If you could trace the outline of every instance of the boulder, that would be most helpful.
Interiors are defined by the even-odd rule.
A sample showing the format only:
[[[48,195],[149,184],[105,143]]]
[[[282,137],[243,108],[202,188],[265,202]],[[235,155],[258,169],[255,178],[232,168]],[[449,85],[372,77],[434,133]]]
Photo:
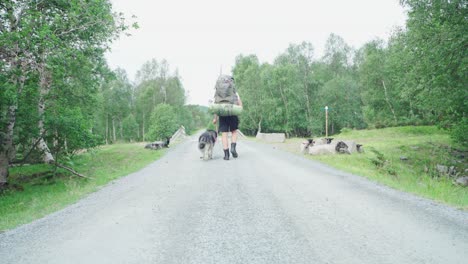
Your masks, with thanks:
[[[466,187],[468,186],[468,177],[464,176],[466,177],[461,177],[456,179],[455,182],[457,184],[461,186]]]
[[[447,174],[449,169],[448,168],[448,167],[443,165],[437,164],[436,166],[436,170],[437,170],[439,174]]]

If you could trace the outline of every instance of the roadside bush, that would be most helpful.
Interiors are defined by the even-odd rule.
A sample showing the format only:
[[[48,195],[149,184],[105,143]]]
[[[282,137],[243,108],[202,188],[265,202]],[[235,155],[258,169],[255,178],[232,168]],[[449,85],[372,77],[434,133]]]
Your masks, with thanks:
[[[151,123],[148,134],[150,140],[161,140],[172,136],[177,129],[178,128],[177,123],[177,116],[176,112],[172,106],[167,104],[159,104],[152,113],[151,118]]]
[[[464,117],[459,123],[452,128],[451,133],[451,137],[455,142],[460,143],[463,147],[468,147],[468,118]]]

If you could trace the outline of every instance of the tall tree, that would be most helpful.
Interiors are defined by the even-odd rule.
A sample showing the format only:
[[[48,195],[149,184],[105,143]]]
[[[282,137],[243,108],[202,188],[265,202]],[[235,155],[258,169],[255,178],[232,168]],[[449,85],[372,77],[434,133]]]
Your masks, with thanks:
[[[155,140],[160,140],[170,138],[177,129],[178,124],[177,123],[177,115],[176,111],[173,106],[166,104],[159,104],[153,111],[151,115],[151,123],[149,131],[149,135],[150,139]]]
[[[408,77],[416,80],[417,85],[408,88],[419,104],[425,107],[431,107],[434,114],[433,118],[440,126],[449,128],[467,125],[466,109],[468,109],[468,78],[467,74],[468,62],[468,36],[465,31],[468,27],[467,13],[468,15],[467,0],[429,0],[425,1],[409,0],[400,0],[402,5],[408,8],[407,33],[407,43],[411,48],[411,71]],[[467,132],[459,135],[461,141],[467,144],[468,140]]]
[[[38,133],[36,137],[36,146],[40,148],[44,155],[46,162],[55,162],[48,145],[44,139],[46,132],[53,133],[45,127],[48,108],[57,99],[51,96],[54,90],[58,90],[62,87],[55,85],[54,76],[60,75],[73,80],[74,76],[64,64],[71,63],[78,57],[82,56],[90,60],[100,59],[109,41],[127,27],[112,13],[111,4],[106,0],[86,1],[75,0],[71,1],[3,1],[0,5],[0,60],[1,72],[7,76],[3,81],[7,96],[2,96],[2,118],[1,122],[2,136],[0,144],[0,185],[7,183],[8,165],[12,158],[11,153],[15,150],[13,141],[15,132],[16,114],[21,105],[19,99],[24,91],[26,82],[34,80],[36,84],[37,95]]]
[[[260,72],[262,71],[258,59],[255,55],[243,56],[241,55],[236,58],[236,63],[233,72],[233,76],[236,81],[236,88],[241,96],[244,106],[244,112],[242,116],[241,129],[252,135],[257,132],[261,132],[262,122],[264,118],[264,115],[267,115],[265,102],[268,97],[266,93],[266,89],[263,85]]]
[[[102,86],[102,90],[104,102],[103,101],[104,113],[104,118],[107,132],[105,136],[106,142],[114,142],[119,139],[123,139],[123,130],[122,123],[125,118],[131,114],[133,95],[133,88],[127,76],[125,71],[121,69],[118,69],[114,72],[115,76],[111,81]]]
[[[136,119],[140,127],[142,141],[148,139],[147,132],[151,124],[150,125],[151,114],[159,104],[167,104],[181,108],[182,108],[186,100],[185,91],[177,71],[171,73],[169,63],[165,60],[158,61],[155,59],[145,62],[137,73],[136,78],[136,86],[135,90],[136,104]],[[182,118],[184,112],[181,110],[178,116]]]
[[[351,47],[347,44],[343,38],[335,34],[330,34],[326,42],[325,47],[325,53],[322,60],[328,67],[330,71],[329,72],[328,80],[327,81],[337,76],[342,76],[348,73],[349,67],[352,60],[352,55],[353,55]]]

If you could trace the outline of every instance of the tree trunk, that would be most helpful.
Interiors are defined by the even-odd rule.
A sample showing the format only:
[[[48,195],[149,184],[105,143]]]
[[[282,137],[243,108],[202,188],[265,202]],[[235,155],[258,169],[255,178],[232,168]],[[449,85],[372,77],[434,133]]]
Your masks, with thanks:
[[[112,127],[113,139],[113,143],[117,142],[116,141],[116,131],[115,124],[115,120],[116,119],[112,118]]]
[[[383,87],[384,89],[385,97],[387,104],[388,104],[391,111],[392,112],[395,123],[397,122],[397,120],[395,112],[392,105],[391,105],[388,95],[386,86],[384,80],[382,80]]]
[[[10,152],[13,147],[13,136],[14,128],[16,120],[16,108],[18,108],[14,105],[9,107],[8,112],[8,121],[6,129],[7,129],[4,138],[0,140],[0,187],[1,187],[7,184],[9,172],[9,165],[11,158]]]
[[[306,117],[308,126],[307,127],[308,130],[311,125],[311,114],[310,101],[308,92],[307,83],[308,76],[307,71],[308,69],[306,68],[305,70],[303,84],[304,88],[304,92],[306,100],[306,104],[307,108]],[[310,131],[306,131],[309,133]]]
[[[25,73],[23,73],[20,77],[19,76],[15,82],[17,86],[17,98],[14,104],[9,107],[8,109],[8,113],[7,117],[8,119],[7,132],[7,140],[4,141],[8,143],[7,148],[9,161],[13,161],[16,157],[16,148],[14,145],[13,137],[14,135],[14,129],[16,122],[16,112],[18,108],[18,99],[21,95],[24,88],[24,85],[26,80]],[[25,69],[22,67],[23,72]],[[16,65],[16,63],[13,64]]]
[[[140,127],[138,124],[137,129],[137,137],[136,141],[138,142],[141,137],[140,132]]]
[[[8,116],[9,120],[7,127],[7,135],[5,138],[6,145],[6,149],[8,153],[8,160],[11,161],[15,160],[16,156],[16,148],[13,139],[15,129],[16,119],[16,111],[17,107],[15,106],[11,106],[8,112]]]
[[[40,138],[37,147],[40,152],[41,152],[43,161],[47,164],[52,164],[56,162],[47,144],[44,139],[45,132],[44,123],[45,105],[46,97],[50,91],[51,79],[52,77],[50,72],[46,68],[45,64],[41,63],[39,67],[40,87],[40,91],[38,103],[38,109],[39,119],[38,123],[39,133]]]
[[[10,161],[14,159],[16,155],[13,138],[14,136],[14,130],[16,122],[16,113],[18,106],[18,99],[16,99],[13,104],[8,107],[7,115],[7,120],[6,131],[4,131],[4,137],[0,139],[0,187],[7,184],[9,172],[9,165]],[[24,85],[26,78],[24,74],[15,81],[15,85],[17,85],[17,98],[19,98],[23,91]],[[17,63],[13,63],[14,69],[16,64]]]
[[[413,118],[414,120],[415,116],[413,109],[413,104],[411,99],[409,99],[410,112],[409,113],[412,120]]]
[[[6,151],[0,151],[0,189],[7,184],[9,172],[9,158]]]
[[[167,93],[166,89],[164,85],[162,85],[161,88],[162,94],[163,92],[164,99],[164,103],[168,102],[167,101]]]
[[[106,125],[105,136],[105,140],[107,146],[109,144],[108,139],[109,131],[108,116],[106,113]]]
[[[122,120],[119,121],[120,129],[119,128],[120,131],[120,139],[123,140],[123,131]]]
[[[60,168],[62,168],[68,171],[77,176],[88,179],[92,179],[88,177],[81,174],[77,172],[71,168],[67,166],[62,165],[62,164],[57,163],[54,165]]]
[[[21,96],[26,78],[26,71],[27,63],[22,63],[19,55],[22,51],[17,43],[12,43],[3,51],[6,51],[7,56],[2,58],[2,62],[5,63],[7,71],[11,71],[14,77],[13,84],[16,88],[16,94],[12,104],[8,106],[6,116],[6,127],[0,127],[0,188],[6,186],[8,180],[9,170],[9,162],[14,159],[16,155],[13,138],[16,121],[16,112],[18,108],[18,100]],[[6,17],[9,21],[10,27],[9,29],[3,28],[2,33],[4,32],[14,33],[18,32],[18,25],[23,13],[22,11],[15,14],[15,10],[10,4],[6,4]],[[15,71],[19,71],[20,75],[15,76]]]
[[[142,140],[145,141],[145,115],[143,111],[142,127]]]
[[[8,158],[10,162],[15,159],[16,157],[16,148],[15,148],[13,139],[14,135],[14,129],[16,122],[16,115],[17,105],[13,105],[15,106],[10,106],[8,110],[8,121],[6,134],[5,139],[5,144],[6,142],[5,148],[8,154]]]
[[[54,136],[53,145],[53,147],[56,148],[59,144],[58,139],[58,135],[59,137],[58,132],[56,128],[54,131],[55,138]]]
[[[288,133],[289,131],[289,113],[288,104],[285,96],[283,90],[282,86],[280,84],[280,93],[285,107],[286,113],[286,129]]]
[[[153,108],[152,108],[153,110],[156,106],[156,86],[153,92]]]

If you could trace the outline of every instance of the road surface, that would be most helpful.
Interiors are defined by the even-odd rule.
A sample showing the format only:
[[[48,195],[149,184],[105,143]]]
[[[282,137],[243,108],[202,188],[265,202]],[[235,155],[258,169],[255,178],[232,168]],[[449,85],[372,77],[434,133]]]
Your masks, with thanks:
[[[302,157],[276,150],[273,146],[244,141],[238,143],[239,159],[224,161],[219,143],[215,149],[214,159],[206,162],[201,160],[194,137],[169,150],[166,156],[138,172],[116,181],[64,210],[0,235],[0,263],[139,263],[270,263],[380,263],[468,263],[468,213],[460,211],[378,185],[360,177],[338,171]]]

